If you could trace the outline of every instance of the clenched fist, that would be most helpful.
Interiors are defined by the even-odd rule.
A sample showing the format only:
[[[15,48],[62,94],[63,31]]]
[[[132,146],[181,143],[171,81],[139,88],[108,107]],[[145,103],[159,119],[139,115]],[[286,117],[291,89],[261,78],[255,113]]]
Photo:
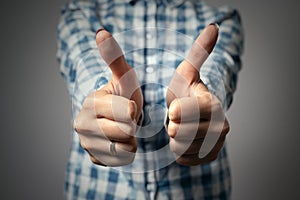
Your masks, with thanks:
[[[79,136],[81,145],[89,154],[91,161],[96,164],[107,166],[120,166],[129,164],[133,161],[137,147],[137,142],[135,136],[136,128],[136,124],[141,114],[143,101],[142,95],[136,75],[135,71],[129,65],[126,61],[120,47],[110,33],[103,29],[98,31],[96,38],[96,42],[100,53],[102,57],[109,66],[112,72],[112,79],[101,89],[92,93],[87,96],[79,113],[74,120],[74,127]]]
[[[176,161],[180,164],[185,165],[197,165],[215,160],[224,143],[225,137],[229,130],[229,125],[223,111],[220,103],[216,96],[210,93],[201,80],[199,72],[201,66],[213,49],[218,37],[218,26],[211,24],[203,30],[194,43],[187,58],[178,66],[169,86],[166,98],[169,110],[168,113],[169,120],[168,125],[168,133],[170,137],[170,147],[176,157]]]

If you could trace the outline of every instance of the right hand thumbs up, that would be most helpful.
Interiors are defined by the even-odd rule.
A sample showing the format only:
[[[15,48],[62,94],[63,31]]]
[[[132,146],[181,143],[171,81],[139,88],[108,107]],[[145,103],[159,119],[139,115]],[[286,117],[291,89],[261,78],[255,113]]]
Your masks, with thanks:
[[[143,103],[142,95],[137,78],[135,71],[131,67],[126,61],[122,51],[120,47],[116,41],[108,31],[101,29],[97,32],[96,39],[97,45],[100,53],[105,62],[107,63],[112,72],[112,78],[111,82],[114,90],[112,94],[125,97],[134,101],[137,105],[137,112],[135,117],[137,121],[142,109],[142,101]]]
[[[74,121],[74,127],[79,136],[81,145],[89,154],[91,161],[96,164],[108,166],[120,166],[129,164],[133,161],[137,148],[137,144],[135,136],[136,124],[142,111],[143,101],[142,94],[135,71],[131,67],[126,61],[121,49],[116,41],[109,32],[101,28],[96,35],[96,42],[101,56],[108,65],[112,72],[112,79],[103,88],[88,95],[84,102],[81,110]]]

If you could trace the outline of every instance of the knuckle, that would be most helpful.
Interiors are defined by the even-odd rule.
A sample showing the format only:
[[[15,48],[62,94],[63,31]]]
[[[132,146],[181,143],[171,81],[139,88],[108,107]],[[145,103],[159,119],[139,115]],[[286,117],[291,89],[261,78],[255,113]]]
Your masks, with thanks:
[[[179,149],[175,147],[174,151],[172,152],[175,153],[175,154],[180,156],[183,155],[185,152],[184,151]]]
[[[180,115],[180,105],[178,99],[174,99],[171,103],[169,109],[169,116],[170,120],[174,120],[175,119]]]
[[[90,155],[89,157],[90,157],[91,162],[97,165],[104,165],[94,157]]]
[[[132,143],[131,142],[131,147],[130,152],[135,153],[136,153],[138,146],[137,148],[137,143],[135,139],[134,139]]]
[[[79,131],[78,128],[79,130],[78,123],[76,121],[76,117],[73,122],[73,128],[76,132],[80,132]]]
[[[132,139],[126,142],[122,142],[118,143],[118,145],[120,149],[124,154],[125,152],[127,156],[128,153],[129,155],[132,154],[136,153],[138,147],[137,146],[137,142],[136,138],[132,138]]]
[[[97,165],[107,166],[104,164],[93,156],[92,153],[87,149],[89,148],[84,147],[82,143],[81,144],[81,145],[83,148],[88,154],[91,162]]]
[[[82,106],[83,109],[89,109],[93,108],[93,107],[95,100],[95,94],[93,93],[89,94],[84,100]]]
[[[89,124],[86,118],[82,116],[81,112],[76,118],[73,123],[74,130],[78,133],[83,133],[90,132],[90,129]]]
[[[178,156],[180,156],[184,154],[188,151],[189,147],[190,144],[183,142],[179,142],[174,139],[171,139],[170,142],[170,150]]]
[[[132,147],[132,151],[130,152],[135,153],[136,153],[137,149],[137,146],[136,145]]]
[[[201,95],[201,99],[203,103],[204,104],[208,105],[211,104],[212,98],[212,94],[208,92],[205,92],[205,93]]]
[[[225,120],[224,125],[222,130],[222,134],[225,135],[228,133],[229,133],[230,129],[230,126],[227,120]]]
[[[127,136],[127,139],[131,139],[135,134],[136,130],[136,125],[132,123],[128,125],[128,129],[125,135]]]
[[[223,129],[223,130],[222,134],[226,134],[230,131],[230,127],[229,126],[225,126]]]
[[[211,106],[212,106],[213,109],[211,110],[217,111],[221,111],[222,110],[222,106],[220,101],[218,99],[217,101],[213,101]]]
[[[85,144],[82,140],[80,140],[80,144],[83,149],[86,150],[87,150],[87,148]]]
[[[168,126],[168,133],[170,137],[174,138],[176,135],[178,127],[177,126],[175,122],[174,124],[171,120]]]
[[[74,130],[78,133],[81,133],[83,130],[82,126],[82,122],[80,118],[80,116],[77,116],[73,123]]]
[[[130,154],[126,154],[128,155],[126,156],[119,157],[118,163],[114,165],[117,166],[122,166],[130,164],[134,161],[135,155],[135,153],[128,153]]]
[[[172,138],[170,138],[169,147],[170,145],[170,150],[175,153],[176,153],[176,144],[174,143],[176,143],[174,139]]]
[[[131,154],[133,155],[128,156],[128,158],[124,160],[123,164],[126,165],[130,164],[134,161],[135,155],[136,154]]]
[[[211,97],[210,98],[213,104],[221,106],[221,103],[219,99],[214,95],[210,93]]]
[[[132,119],[134,119],[136,114],[137,106],[135,102],[131,100],[130,100],[128,105],[128,109],[129,115],[131,118]]]
[[[125,142],[128,141],[132,141],[130,140],[134,139],[135,131],[135,126],[132,125],[128,125],[128,128],[127,126],[125,131],[123,128],[120,128],[120,131],[118,137],[119,139]]]
[[[124,134],[120,135],[119,140],[122,142],[126,142],[131,141],[134,137],[135,136],[130,135],[126,133],[127,134]]]

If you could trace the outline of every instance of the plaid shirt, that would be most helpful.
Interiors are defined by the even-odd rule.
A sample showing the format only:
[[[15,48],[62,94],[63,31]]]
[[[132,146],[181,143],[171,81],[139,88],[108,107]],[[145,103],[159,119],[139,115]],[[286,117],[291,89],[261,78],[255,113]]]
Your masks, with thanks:
[[[138,152],[133,164],[128,166],[115,168],[98,166],[91,162],[88,155],[79,144],[79,139],[75,131],[72,132],[73,140],[66,175],[65,194],[67,199],[229,199],[231,187],[230,180],[230,172],[225,147],[219,154],[218,159],[208,164],[189,167],[180,165],[169,158],[168,139],[163,123],[166,107],[165,96],[167,87],[175,69],[188,52],[195,38],[204,27],[213,22],[220,24],[219,38],[214,50],[202,67],[200,73],[201,78],[211,92],[217,96],[225,109],[229,109],[237,82],[237,76],[241,66],[240,56],[242,51],[243,37],[240,18],[236,10],[226,7],[214,8],[207,5],[202,1],[164,0],[133,1],[125,0],[74,0],[64,6],[58,28],[58,57],[61,73],[66,81],[73,105],[73,117],[77,115],[86,96],[107,83],[111,76],[111,72],[99,55],[95,40],[95,32],[102,27],[112,33],[122,48],[128,62],[137,72],[144,96],[144,117],[143,124],[145,128],[138,132]]]

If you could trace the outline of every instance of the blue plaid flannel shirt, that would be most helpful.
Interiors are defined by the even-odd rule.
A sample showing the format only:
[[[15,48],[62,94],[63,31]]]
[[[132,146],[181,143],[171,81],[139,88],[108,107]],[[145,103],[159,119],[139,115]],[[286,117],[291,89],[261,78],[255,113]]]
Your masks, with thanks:
[[[75,131],[72,132],[72,146],[66,172],[65,193],[66,199],[208,199],[229,199],[231,190],[230,171],[225,148],[221,150],[217,159],[210,163],[192,167],[182,166],[175,162],[165,163],[164,151],[159,151],[168,145],[168,137],[163,126],[164,110],[159,108],[165,108],[165,91],[174,70],[187,53],[194,39],[204,27],[213,22],[218,23],[220,27],[219,38],[215,48],[200,70],[201,78],[211,92],[219,98],[225,110],[230,107],[237,82],[237,76],[241,66],[240,58],[243,46],[243,33],[240,18],[237,11],[228,7],[213,8],[202,1],[163,0],[74,0],[63,7],[58,27],[58,50],[57,55],[60,66],[60,71],[66,82],[68,90],[72,98],[73,108],[72,107],[73,117],[77,115],[86,96],[107,83],[111,76],[111,72],[99,55],[95,41],[95,34],[98,29],[103,27],[114,35],[124,52],[128,63],[136,69],[144,97],[144,111],[145,115],[143,124],[151,124],[148,129],[143,131],[145,136],[138,139],[138,151],[143,156],[138,156],[130,167],[116,168],[97,166],[91,162],[88,155],[79,144],[79,139]],[[146,154],[153,151],[160,152],[155,154]]]

